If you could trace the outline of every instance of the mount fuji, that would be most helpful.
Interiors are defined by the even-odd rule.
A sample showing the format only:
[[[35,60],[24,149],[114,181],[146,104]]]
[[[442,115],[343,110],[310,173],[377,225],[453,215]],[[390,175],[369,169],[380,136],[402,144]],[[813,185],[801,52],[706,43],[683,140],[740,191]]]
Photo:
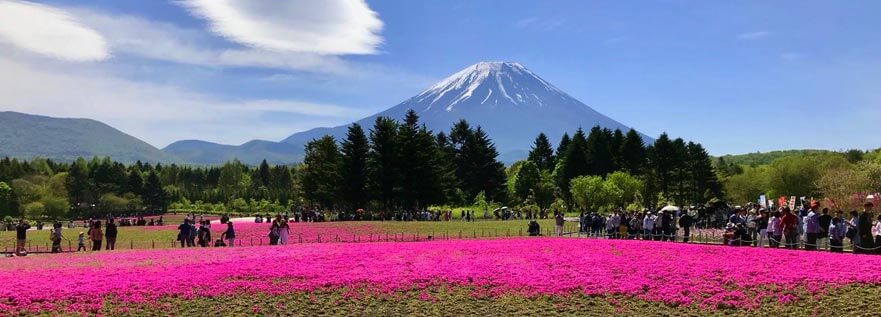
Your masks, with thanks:
[[[545,133],[553,142],[557,142],[565,132],[572,133],[580,127],[587,130],[595,126],[626,131],[631,128],[600,113],[562,91],[518,63],[504,62],[481,62],[470,66],[446,78],[412,98],[384,111],[357,121],[366,130],[371,128],[376,118],[382,116],[400,120],[409,109],[413,109],[419,114],[421,122],[435,132],[448,131],[455,122],[465,118],[472,126],[481,126],[495,143],[502,161],[509,162],[524,158],[538,133]],[[198,163],[220,163],[244,152],[272,150],[267,153],[249,153],[247,162],[258,157],[275,158],[278,164],[280,156],[289,157],[291,162],[301,160],[304,146],[308,141],[328,134],[340,140],[344,138],[348,124],[331,128],[318,128],[294,134],[276,144],[246,151],[238,148],[247,145],[253,145],[253,141],[237,147],[198,141],[198,146],[192,146],[195,141],[183,141],[174,143],[162,150],[188,161]],[[653,138],[643,135],[647,143]]]

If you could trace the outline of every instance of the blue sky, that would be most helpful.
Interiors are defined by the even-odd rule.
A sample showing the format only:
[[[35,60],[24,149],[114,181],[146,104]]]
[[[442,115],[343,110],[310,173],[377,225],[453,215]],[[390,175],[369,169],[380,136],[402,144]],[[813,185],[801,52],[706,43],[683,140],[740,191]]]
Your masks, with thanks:
[[[881,2],[875,1],[436,1],[346,1],[342,0],[280,1],[186,0],[180,1],[42,1],[38,4],[0,0],[0,87],[0,109],[67,117],[86,117],[101,120],[159,147],[181,139],[199,139],[235,145],[254,138],[279,140],[292,133],[315,127],[343,124],[385,109],[417,94],[436,81],[478,61],[517,61],[574,97],[609,116],[653,136],[663,132],[703,143],[713,155],[795,148],[862,149],[881,147],[881,31]]]

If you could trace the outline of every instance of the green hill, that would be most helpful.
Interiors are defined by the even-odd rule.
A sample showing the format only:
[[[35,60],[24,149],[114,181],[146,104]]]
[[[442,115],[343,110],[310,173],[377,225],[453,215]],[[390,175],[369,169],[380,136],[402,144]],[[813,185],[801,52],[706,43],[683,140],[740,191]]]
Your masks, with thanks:
[[[765,152],[759,152],[735,155],[725,155],[721,156],[727,163],[731,163],[741,165],[753,166],[769,164],[777,159],[786,157],[807,156],[830,154],[842,154],[838,152],[826,150],[816,150],[809,149],[805,150],[788,150]]]
[[[163,152],[149,144],[101,122],[89,119],[56,118],[12,112],[0,112],[0,157],[6,156],[27,159],[40,157],[63,161],[72,161],[78,157],[107,156],[122,162],[133,162],[139,160],[143,162],[181,162],[176,156]]]

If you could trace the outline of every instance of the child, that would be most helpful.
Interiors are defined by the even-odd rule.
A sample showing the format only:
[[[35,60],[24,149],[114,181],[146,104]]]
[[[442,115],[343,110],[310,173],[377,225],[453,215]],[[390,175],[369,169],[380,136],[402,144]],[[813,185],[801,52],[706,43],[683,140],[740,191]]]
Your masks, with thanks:
[[[84,236],[84,232],[80,231],[78,237],[78,247],[77,252],[81,251],[86,251]]]

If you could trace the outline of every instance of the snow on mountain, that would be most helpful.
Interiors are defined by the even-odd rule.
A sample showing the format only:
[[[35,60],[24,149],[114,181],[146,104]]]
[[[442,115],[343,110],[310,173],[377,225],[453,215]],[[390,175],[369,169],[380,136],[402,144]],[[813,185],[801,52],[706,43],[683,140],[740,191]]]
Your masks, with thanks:
[[[389,109],[357,121],[368,132],[379,115],[400,120],[409,109],[416,110],[422,122],[430,129],[436,132],[449,130],[453,124],[461,119],[465,119],[473,126],[481,126],[494,141],[503,161],[510,162],[524,158],[534,139],[540,133],[546,133],[555,146],[564,132],[572,133],[580,127],[587,130],[596,125],[626,132],[629,127],[600,113],[567,94],[518,63],[508,62],[481,62],[467,67],[444,79],[415,96]],[[301,151],[306,142],[327,134],[340,140],[344,138],[348,125],[329,128],[318,128],[294,134],[281,141]],[[174,153],[182,157],[188,157],[186,148],[176,147]],[[654,140],[644,135],[647,143]]]

